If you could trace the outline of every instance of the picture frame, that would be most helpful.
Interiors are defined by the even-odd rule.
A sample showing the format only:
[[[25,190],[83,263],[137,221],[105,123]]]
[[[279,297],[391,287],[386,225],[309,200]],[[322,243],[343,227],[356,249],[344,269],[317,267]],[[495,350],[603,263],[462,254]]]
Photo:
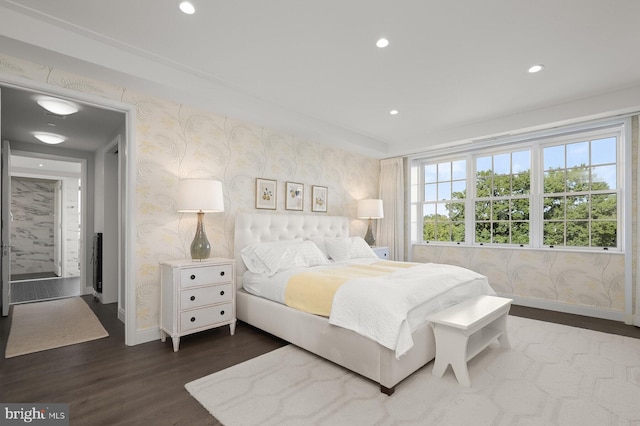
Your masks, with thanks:
[[[259,178],[256,178],[256,201],[255,203],[256,209],[268,209],[275,210],[277,207],[277,181],[275,180]]]
[[[324,186],[320,186],[314,185],[312,188],[312,204],[311,202],[313,212],[327,212],[328,196],[328,188]]]
[[[291,210],[302,211],[304,203],[304,184],[293,182],[286,182],[285,191],[285,210]]]

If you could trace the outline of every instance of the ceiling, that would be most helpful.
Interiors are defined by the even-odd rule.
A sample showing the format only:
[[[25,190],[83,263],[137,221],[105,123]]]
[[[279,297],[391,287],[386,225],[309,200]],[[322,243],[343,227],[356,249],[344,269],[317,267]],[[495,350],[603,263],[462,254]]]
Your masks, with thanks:
[[[403,0],[396,2],[377,0],[272,1],[256,0],[193,0],[197,13],[187,16],[178,10],[178,0],[59,0],[0,0],[0,52],[74,72],[181,102],[316,141],[340,146],[380,158],[401,155],[438,147],[500,136],[640,110],[640,24],[640,3],[636,0],[511,0],[459,1]],[[389,39],[390,45],[382,50],[374,44],[380,36]],[[545,64],[542,71],[533,75],[526,71],[533,64]]]

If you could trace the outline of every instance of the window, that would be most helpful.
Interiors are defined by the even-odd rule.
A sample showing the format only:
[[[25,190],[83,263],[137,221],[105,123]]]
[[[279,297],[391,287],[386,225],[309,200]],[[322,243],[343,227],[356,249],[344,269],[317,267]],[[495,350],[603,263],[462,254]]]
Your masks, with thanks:
[[[543,244],[549,246],[600,247],[617,247],[618,207],[617,178],[618,174],[617,155],[618,147],[617,136],[549,146],[543,149],[544,167],[543,224]]]
[[[412,238],[413,242],[516,246],[542,248],[621,249],[621,229],[623,182],[624,122],[598,128],[565,129],[561,132],[534,135],[525,141],[498,141],[493,147],[446,156],[414,159],[411,168],[411,206]]]
[[[530,216],[530,151],[522,151],[503,153],[497,155],[481,156],[476,158],[475,237],[475,243],[516,244],[529,244],[530,236],[529,220]]]

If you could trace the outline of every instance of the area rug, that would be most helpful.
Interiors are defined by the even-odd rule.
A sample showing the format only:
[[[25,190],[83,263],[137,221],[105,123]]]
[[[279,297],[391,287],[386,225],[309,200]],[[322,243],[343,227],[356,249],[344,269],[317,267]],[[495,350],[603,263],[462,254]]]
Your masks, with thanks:
[[[11,321],[11,326],[4,357],[9,358],[17,356],[84,342],[107,337],[108,333],[83,299],[76,297],[42,302],[14,305]]]
[[[375,425],[418,424],[427,425],[599,425],[640,424],[640,340],[556,324],[509,316],[508,328],[512,349],[504,349],[496,344],[490,346],[469,362],[470,388],[458,385],[450,366],[441,379],[431,375],[433,361],[397,385],[393,396],[382,395],[377,384],[296,347],[290,345],[189,383],[184,386],[214,417],[226,426],[243,425]]]

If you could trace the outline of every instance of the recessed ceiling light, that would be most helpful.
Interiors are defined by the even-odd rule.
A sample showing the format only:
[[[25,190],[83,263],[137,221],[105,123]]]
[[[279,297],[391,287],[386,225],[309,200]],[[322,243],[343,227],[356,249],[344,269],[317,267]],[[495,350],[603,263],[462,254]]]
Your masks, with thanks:
[[[389,45],[389,41],[385,38],[381,38],[376,42],[376,46],[380,48],[384,48],[388,46]]]
[[[37,100],[38,104],[45,109],[50,112],[59,115],[68,115],[76,113],[80,108],[74,103],[64,100],[48,97],[42,97]]]
[[[187,1],[182,1],[179,5],[180,10],[184,13],[190,15],[195,13],[195,8],[192,3]]]
[[[544,65],[538,64],[539,65],[534,65],[529,68],[528,71],[530,73],[536,73],[540,71],[544,68]]]
[[[391,109],[393,110],[390,110],[389,114],[392,115],[396,115],[400,112],[399,111],[395,109]]]
[[[34,133],[34,137],[35,137],[42,142],[49,144],[58,144],[64,142],[66,139],[66,137],[59,135],[50,133],[38,132],[39,133]]]
[[[40,163],[39,162],[38,167],[44,167],[44,164]]]

